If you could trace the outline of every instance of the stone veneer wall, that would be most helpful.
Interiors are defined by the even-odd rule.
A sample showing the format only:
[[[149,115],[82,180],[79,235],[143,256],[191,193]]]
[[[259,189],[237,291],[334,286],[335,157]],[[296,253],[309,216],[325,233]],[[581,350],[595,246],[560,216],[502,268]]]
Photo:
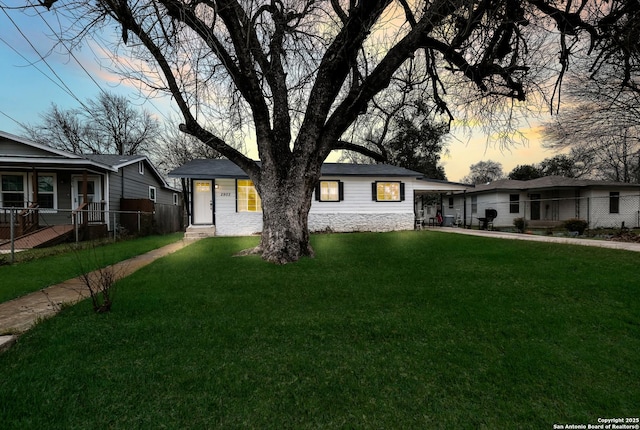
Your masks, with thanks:
[[[338,232],[363,232],[368,231],[379,232],[403,230],[412,230],[414,227],[414,214],[395,214],[391,213],[367,214],[358,214],[354,213],[344,214],[337,213],[331,214],[317,214],[311,213],[309,216],[309,230],[312,232],[329,231]]]
[[[412,230],[414,226],[414,214],[357,214],[353,213],[345,214],[318,214],[310,213],[309,218],[309,231],[314,232],[363,232],[368,231],[379,232],[403,230]],[[216,236],[231,236],[250,235],[260,233],[262,229],[262,213],[238,213],[234,218],[220,219],[216,225]]]

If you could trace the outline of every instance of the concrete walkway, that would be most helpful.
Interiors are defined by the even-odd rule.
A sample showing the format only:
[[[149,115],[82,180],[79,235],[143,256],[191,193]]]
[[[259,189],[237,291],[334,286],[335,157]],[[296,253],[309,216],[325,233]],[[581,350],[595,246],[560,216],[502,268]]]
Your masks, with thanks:
[[[19,335],[27,331],[39,321],[52,316],[61,310],[62,305],[76,303],[90,296],[81,276],[4,303],[0,303],[0,353],[15,343]],[[110,266],[118,279],[124,278],[141,268],[162,257],[181,249],[194,241],[190,240],[182,240]],[[94,272],[90,275],[97,276],[99,272]]]
[[[630,251],[636,252],[640,252],[640,243],[612,241],[564,237],[557,237],[538,235],[515,233],[511,233],[495,231],[475,230],[452,227],[432,227],[428,230],[450,233],[463,234],[476,236],[491,237],[503,239],[520,240],[566,244],[597,247]]]

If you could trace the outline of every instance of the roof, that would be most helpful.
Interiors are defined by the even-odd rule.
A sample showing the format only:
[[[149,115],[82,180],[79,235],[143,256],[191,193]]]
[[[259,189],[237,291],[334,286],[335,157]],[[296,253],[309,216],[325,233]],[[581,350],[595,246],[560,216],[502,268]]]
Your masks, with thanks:
[[[77,159],[82,157],[70,152],[58,149],[45,145],[36,142],[20,136],[14,135],[0,130],[0,140],[3,139],[10,141],[12,141],[38,149],[47,153],[51,156],[56,157],[61,157]]]
[[[117,168],[125,166],[136,162],[141,161],[146,159],[146,157],[142,155],[128,155],[106,154],[81,154],[82,157],[96,162]]]
[[[160,182],[164,188],[175,189],[168,185],[165,179],[146,156],[138,154],[130,155],[106,154],[82,154],[82,157],[111,167],[116,170],[141,161],[145,162]]]
[[[548,176],[526,181],[505,179],[495,181],[485,184],[476,185],[472,192],[483,192],[505,190],[522,190],[543,189],[566,188],[604,187],[623,187],[640,188],[640,184],[633,184],[611,181],[589,180],[563,177],[561,176]]]
[[[64,168],[68,167],[93,169],[99,171],[115,171],[118,170],[109,165],[95,160],[91,160],[83,156],[35,142],[26,138],[0,131],[0,143],[5,143],[5,145],[0,145],[0,164],[4,167],[22,167],[24,166],[46,168]],[[19,145],[11,145],[11,143],[16,143]]]
[[[89,154],[77,154],[38,143],[23,137],[0,131],[0,141],[15,142],[22,146],[9,146],[9,151],[2,152],[2,147],[0,147],[0,165],[5,166],[30,166],[60,168],[72,167],[93,169],[102,172],[107,171],[116,172],[121,168],[140,161],[144,161],[157,178],[163,187],[173,189],[166,182],[164,178],[146,156],[142,155]],[[35,148],[34,152],[23,147]]]
[[[193,160],[175,169],[169,173],[169,177],[195,178],[202,179],[227,178],[246,178],[247,174],[233,162],[227,159],[200,159]],[[373,176],[422,178],[424,174],[400,167],[386,164],[362,164],[340,163],[323,163],[321,170],[322,176]]]

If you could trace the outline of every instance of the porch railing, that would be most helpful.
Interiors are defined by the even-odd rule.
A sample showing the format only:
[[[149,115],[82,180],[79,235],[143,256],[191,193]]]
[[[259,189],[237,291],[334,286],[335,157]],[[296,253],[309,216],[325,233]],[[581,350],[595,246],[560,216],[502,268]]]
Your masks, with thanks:
[[[88,202],[84,203],[77,208],[73,211],[73,215],[76,221],[75,223],[81,225],[91,224],[98,223],[100,224],[105,223],[105,201],[99,202]]]
[[[10,225],[13,224],[17,234],[22,235],[26,234],[38,229],[39,225],[39,205],[35,203],[30,203],[26,202],[27,206],[2,208],[0,211],[0,229],[4,229],[8,230]],[[6,236],[3,232],[0,237],[4,237]]]
[[[38,229],[39,225],[39,205],[36,203],[31,203],[28,207],[22,210],[18,215],[18,227],[22,235]]]

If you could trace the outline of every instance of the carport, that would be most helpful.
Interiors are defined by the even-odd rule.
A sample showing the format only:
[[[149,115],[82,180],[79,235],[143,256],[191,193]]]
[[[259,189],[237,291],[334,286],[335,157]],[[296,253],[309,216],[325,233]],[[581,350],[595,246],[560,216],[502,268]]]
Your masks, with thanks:
[[[416,222],[415,223],[416,228],[421,228],[424,226],[456,226],[467,227],[466,221],[466,191],[473,188],[473,185],[451,182],[443,180],[427,179],[421,179],[414,189],[414,210]],[[454,206],[454,201],[452,193],[463,193],[465,203],[460,207]]]

